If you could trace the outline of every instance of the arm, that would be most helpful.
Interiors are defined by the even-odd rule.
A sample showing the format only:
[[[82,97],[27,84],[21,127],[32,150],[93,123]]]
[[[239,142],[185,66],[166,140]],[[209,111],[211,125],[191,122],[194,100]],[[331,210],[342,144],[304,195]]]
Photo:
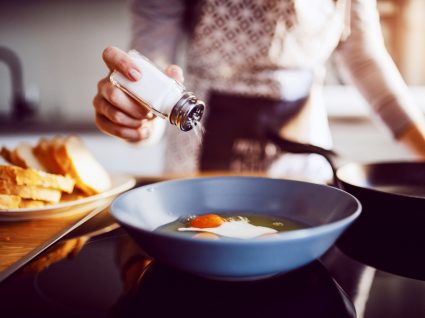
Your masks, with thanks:
[[[185,11],[185,4],[183,0],[132,0],[131,5],[132,22],[131,23],[132,37],[131,46],[158,64],[164,67],[170,64],[176,64],[178,51],[184,37],[183,22]]]
[[[419,108],[415,107],[414,103],[403,80],[394,63],[385,48],[380,28],[379,19],[375,0],[351,0],[351,33],[345,42],[341,43],[337,50],[337,60],[346,70],[351,80],[356,86],[375,112],[392,132],[394,137],[405,144],[418,155],[425,158],[425,119]]]
[[[403,133],[400,137],[400,141],[413,151],[420,158],[425,159],[425,126],[412,123]]]

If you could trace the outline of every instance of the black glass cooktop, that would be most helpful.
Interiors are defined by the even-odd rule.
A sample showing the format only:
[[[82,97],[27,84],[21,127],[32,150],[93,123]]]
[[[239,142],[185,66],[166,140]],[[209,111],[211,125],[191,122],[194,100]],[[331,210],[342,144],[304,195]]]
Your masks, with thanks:
[[[259,281],[241,282],[228,282],[208,280],[162,266],[149,259],[133,242],[121,228],[98,236],[86,242],[71,240],[71,249],[65,244],[51,251],[24,271],[16,273],[0,284],[0,307],[1,317],[342,317],[356,317],[354,302],[361,316],[365,305],[364,317],[425,317],[425,282],[367,269],[335,250],[329,253],[323,260],[314,262],[298,270]]]

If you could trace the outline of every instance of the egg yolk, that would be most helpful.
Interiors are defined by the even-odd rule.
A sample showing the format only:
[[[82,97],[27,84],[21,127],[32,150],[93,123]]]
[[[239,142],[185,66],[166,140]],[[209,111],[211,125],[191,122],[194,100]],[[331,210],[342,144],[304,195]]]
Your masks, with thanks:
[[[214,214],[208,214],[204,215],[198,216],[191,220],[190,226],[192,227],[201,228],[211,228],[218,227],[224,223],[225,221],[223,218],[218,215]]]

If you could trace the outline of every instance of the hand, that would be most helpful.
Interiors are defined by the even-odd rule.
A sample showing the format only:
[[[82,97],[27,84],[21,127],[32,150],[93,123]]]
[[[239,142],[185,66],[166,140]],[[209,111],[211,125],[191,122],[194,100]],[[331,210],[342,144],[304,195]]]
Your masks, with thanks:
[[[403,133],[400,137],[400,141],[406,145],[417,158],[421,160],[425,160],[425,124],[411,124]],[[424,121],[421,122],[424,123]]]
[[[138,142],[147,139],[150,135],[151,121],[154,117],[154,115],[121,90],[113,85],[109,80],[109,76],[112,71],[117,70],[130,80],[137,81],[141,76],[142,71],[134,63],[127,53],[115,47],[108,47],[103,52],[103,59],[110,71],[106,77],[99,81],[97,89],[97,94],[93,100],[93,105],[95,109],[96,123],[97,127],[104,133],[118,137],[131,142]],[[180,67],[171,64],[165,71],[166,74],[178,81],[183,82],[183,73]]]

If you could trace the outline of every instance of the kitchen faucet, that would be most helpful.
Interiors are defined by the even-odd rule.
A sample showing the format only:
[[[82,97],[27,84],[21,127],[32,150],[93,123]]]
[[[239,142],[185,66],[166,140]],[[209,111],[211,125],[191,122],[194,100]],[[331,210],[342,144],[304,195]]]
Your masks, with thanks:
[[[6,121],[21,121],[35,114],[37,107],[36,103],[29,101],[25,98],[25,91],[24,87],[23,78],[22,66],[18,56],[15,52],[8,48],[0,45],[0,61],[6,64],[10,71],[11,80],[12,98],[12,105],[10,115],[5,118]]]

